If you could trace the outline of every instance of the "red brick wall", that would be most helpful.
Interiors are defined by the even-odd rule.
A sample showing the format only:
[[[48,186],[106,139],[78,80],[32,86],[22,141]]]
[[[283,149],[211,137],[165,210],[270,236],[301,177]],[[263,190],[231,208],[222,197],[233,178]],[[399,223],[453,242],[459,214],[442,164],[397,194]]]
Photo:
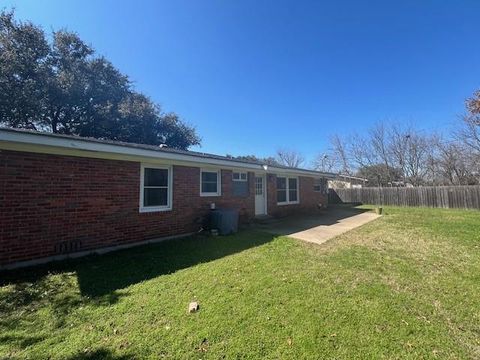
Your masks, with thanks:
[[[200,172],[198,167],[173,166],[173,207],[171,211],[139,213],[140,162],[133,162],[7,151],[1,150],[0,155],[0,266],[21,261],[29,260],[72,252],[132,243],[155,238],[194,232],[200,228],[199,218],[209,212],[210,203],[215,202],[218,207],[239,208],[242,221],[249,221],[254,215],[254,173],[249,173],[249,195],[244,197],[232,196],[232,178],[230,170],[222,170],[222,197],[200,197]],[[326,203],[326,196],[313,191],[313,178],[300,177],[300,204],[276,206],[276,175],[267,174],[268,215],[282,216],[295,212],[316,211],[318,203]]]
[[[277,205],[276,182],[276,174],[267,174],[267,190],[268,214],[275,217],[280,217],[289,215],[295,213],[312,213],[318,211],[318,204],[322,204],[326,207],[328,199],[326,195],[320,192],[316,192],[313,190],[314,178],[301,176],[299,178],[299,196],[300,202],[299,204]]]
[[[80,251],[135,242],[160,237],[192,232],[199,230],[198,218],[209,211],[210,202],[215,202],[219,206],[237,207],[244,221],[254,215],[254,188],[253,173],[249,173],[250,196],[244,197],[232,197],[231,170],[222,170],[222,197],[200,197],[200,170],[195,167],[173,166],[173,211],[139,213],[140,163],[9,151],[0,151],[0,265],[50,256],[69,251]]]

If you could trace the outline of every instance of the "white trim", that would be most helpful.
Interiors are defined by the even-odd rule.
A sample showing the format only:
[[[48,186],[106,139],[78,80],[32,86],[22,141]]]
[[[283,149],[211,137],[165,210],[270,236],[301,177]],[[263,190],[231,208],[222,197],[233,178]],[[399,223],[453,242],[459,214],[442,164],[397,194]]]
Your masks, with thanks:
[[[256,182],[255,178],[260,176],[263,180],[262,181],[263,185],[264,205],[264,214],[255,214],[255,216],[262,215],[268,215],[268,203],[267,196],[268,198],[268,193],[267,188],[268,190],[267,184],[268,178],[268,174],[264,173],[254,173],[254,201],[256,201]]]
[[[140,188],[139,211],[141,213],[167,211],[172,210],[173,198],[173,170],[172,166],[165,166],[154,164],[141,163],[140,178]],[[144,178],[145,168],[164,169],[168,170],[168,176],[167,199],[167,206],[144,206],[144,188],[145,190],[144,182]]]
[[[276,182],[278,178],[285,178],[286,180],[286,186],[285,190],[286,194],[286,201],[284,202],[278,202],[277,200],[277,205],[281,206],[286,205],[300,204],[300,184],[299,177],[291,176],[287,176],[281,175],[276,177]],[[289,179],[296,179],[296,183],[297,199],[296,201],[289,201],[290,194],[289,193],[290,188],[289,185]],[[278,200],[278,189],[276,186],[276,196]]]
[[[0,129],[0,149],[74,156],[142,162],[161,162],[170,164],[189,165],[200,167],[204,165],[220,166],[225,169],[230,169],[264,171],[262,165],[236,161],[203,157],[197,154],[182,154],[171,152],[145,149],[126,144],[121,145],[106,143],[91,139],[23,131],[8,129]],[[333,179],[336,174],[324,173],[299,169],[280,168],[268,165],[268,173],[313,176],[321,176]]]
[[[268,174],[264,174],[264,185],[265,203],[265,215],[268,215]]]
[[[201,168],[200,169],[200,196],[203,197],[216,197],[221,196],[221,188],[222,184],[221,177],[221,169]],[[203,172],[216,173],[217,173],[217,192],[202,192],[202,173],[205,173]]]
[[[242,171],[232,171],[232,181],[239,182],[247,182],[248,180],[248,172]],[[237,179],[234,178],[234,174],[239,174],[239,178]],[[242,180],[242,175],[245,175],[245,178],[243,179]]]
[[[313,178],[313,191],[316,192],[323,192],[322,189],[322,187],[323,179],[318,177],[314,177],[316,178]],[[315,187],[318,186],[321,188],[319,190],[315,190]],[[320,181],[320,184],[317,183],[317,181]]]

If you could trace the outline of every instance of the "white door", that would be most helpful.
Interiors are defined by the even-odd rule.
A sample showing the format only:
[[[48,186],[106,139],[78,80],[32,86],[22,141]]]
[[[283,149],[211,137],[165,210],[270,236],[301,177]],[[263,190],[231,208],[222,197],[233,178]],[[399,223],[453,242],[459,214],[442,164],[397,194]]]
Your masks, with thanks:
[[[266,215],[266,211],[265,182],[265,177],[263,176],[255,176],[255,215]]]

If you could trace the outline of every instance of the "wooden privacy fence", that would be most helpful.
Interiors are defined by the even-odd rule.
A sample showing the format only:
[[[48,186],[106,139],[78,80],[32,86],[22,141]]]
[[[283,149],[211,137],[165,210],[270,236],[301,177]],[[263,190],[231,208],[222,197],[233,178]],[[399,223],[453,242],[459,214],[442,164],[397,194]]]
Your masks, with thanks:
[[[480,209],[480,185],[473,185],[471,186],[459,186],[415,187],[411,188],[403,187],[374,187],[343,189],[329,189],[329,203],[333,204],[344,203],[359,203],[377,205],[408,206],[417,207],[457,208],[470,209]]]

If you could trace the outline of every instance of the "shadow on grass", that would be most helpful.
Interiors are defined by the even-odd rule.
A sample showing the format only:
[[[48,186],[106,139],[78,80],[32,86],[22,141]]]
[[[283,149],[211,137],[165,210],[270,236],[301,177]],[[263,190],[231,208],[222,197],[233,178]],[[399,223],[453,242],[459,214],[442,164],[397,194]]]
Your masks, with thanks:
[[[130,356],[121,356],[112,354],[112,352],[108,350],[104,349],[100,349],[92,352],[83,353],[79,353],[70,357],[67,358],[67,360],[101,360],[123,360],[132,359],[132,357]]]
[[[34,300],[43,292],[37,290],[32,294],[25,290],[31,284],[41,284],[48,273],[57,273],[72,272],[76,274],[81,296],[96,302],[108,304],[115,303],[120,295],[116,291],[145,280],[167,274],[202,263],[208,262],[264,244],[272,240],[274,235],[256,231],[244,231],[234,235],[222,237],[195,236],[187,238],[167,241],[160,243],[142,246],[102,255],[96,255],[78,259],[54,263],[29,269],[15,270],[3,273],[0,282],[0,286],[9,284],[19,288],[17,299],[11,299],[23,305]],[[73,303],[67,297],[59,305],[63,312]]]
[[[0,343],[11,343],[15,344],[20,348],[25,348],[33,345],[44,340],[45,339],[44,337],[36,336],[13,335],[0,335]]]

